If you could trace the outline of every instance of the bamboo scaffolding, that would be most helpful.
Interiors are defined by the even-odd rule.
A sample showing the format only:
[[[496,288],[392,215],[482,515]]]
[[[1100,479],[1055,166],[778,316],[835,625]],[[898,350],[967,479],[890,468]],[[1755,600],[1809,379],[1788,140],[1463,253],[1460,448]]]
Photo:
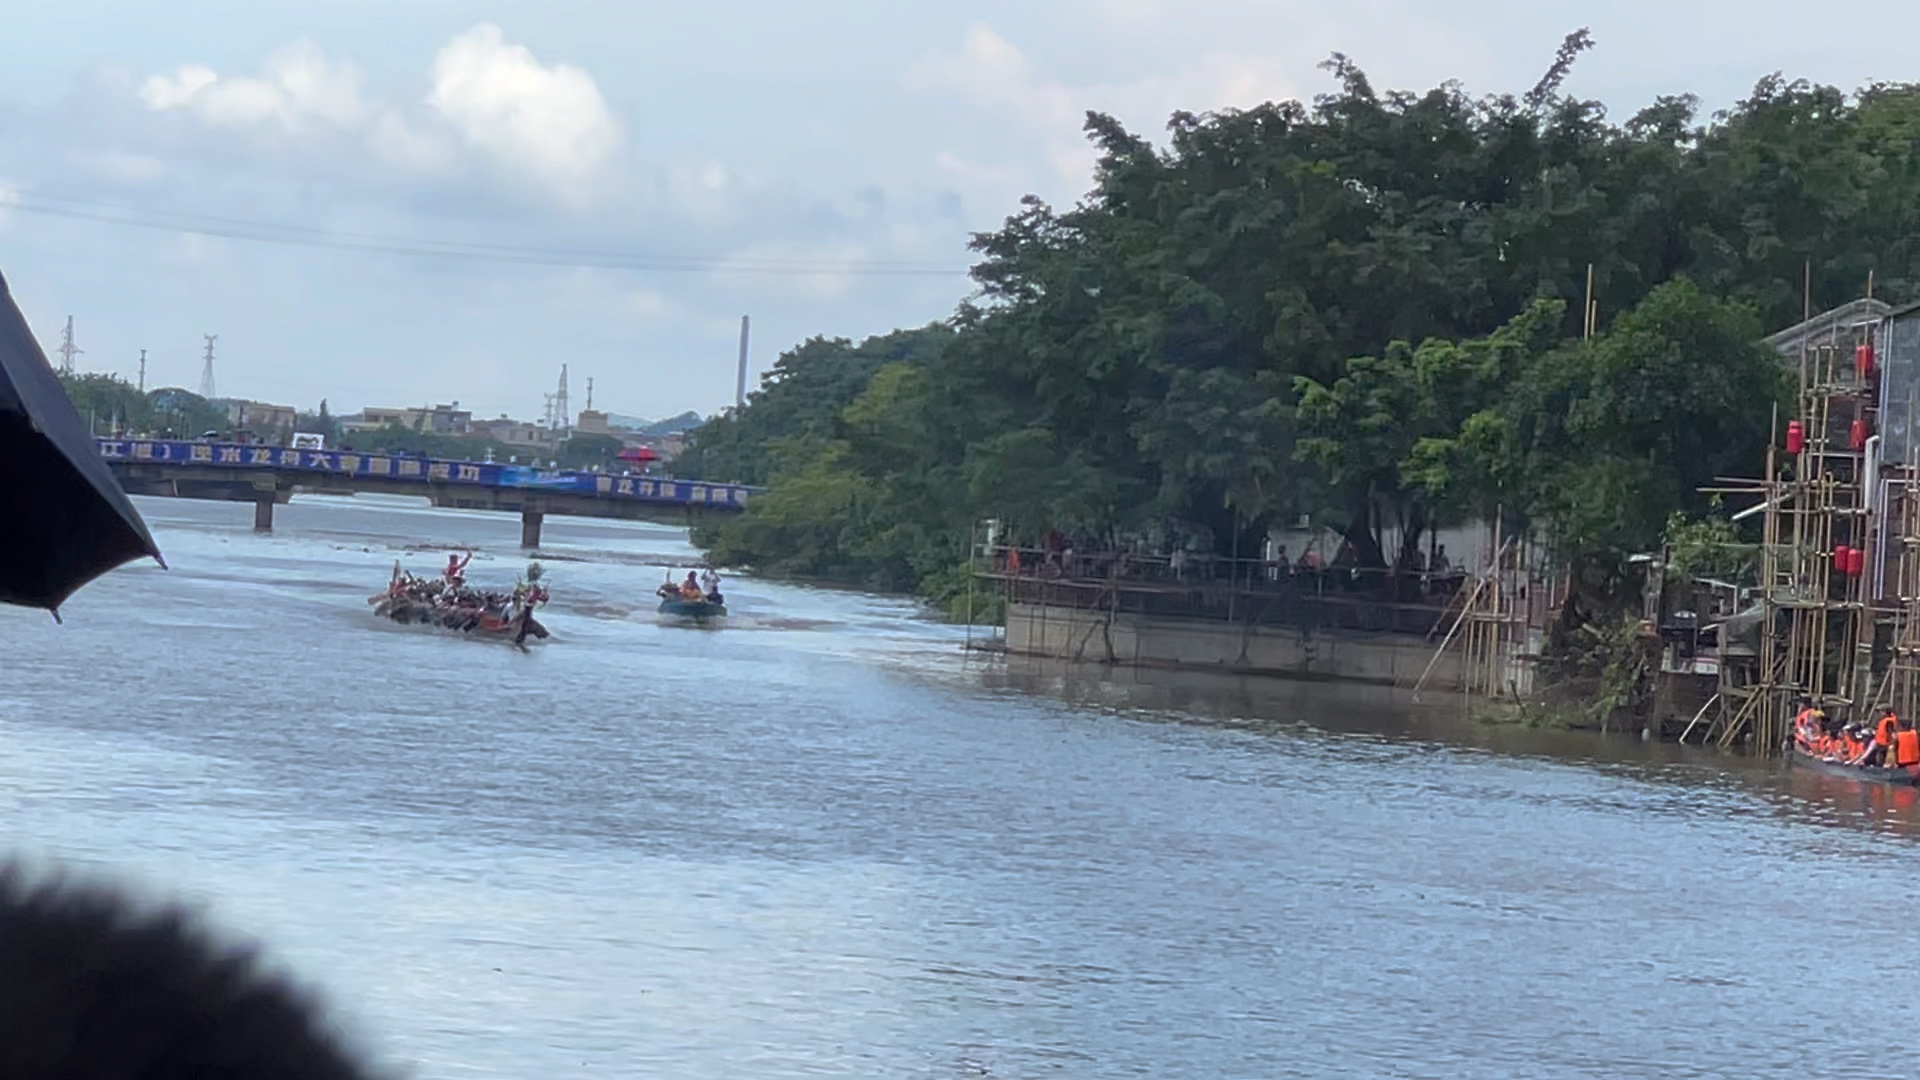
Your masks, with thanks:
[[[1783,471],[1776,449],[1769,449],[1766,480],[1753,486],[1716,488],[1717,493],[1759,495],[1764,518],[1760,565],[1764,620],[1754,686],[1729,688],[1750,695],[1717,732],[1720,745],[1730,745],[1748,732],[1764,751],[1782,747],[1802,696],[1858,721],[1871,704],[1890,692],[1901,698],[1902,679],[1890,670],[1876,682],[1874,647],[1878,617],[1869,585],[1886,553],[1872,547],[1875,516],[1869,490],[1880,478],[1869,474],[1867,454],[1855,445],[1854,424],[1873,430],[1877,419],[1872,382],[1854,366],[1855,349],[1872,341],[1878,325],[1871,319],[1843,328],[1837,319],[1817,341],[1811,335],[1799,341],[1799,390],[1793,420],[1802,427],[1803,445]],[[1901,595],[1909,596],[1920,573],[1914,545],[1904,545],[1895,575]],[[1863,551],[1863,573],[1854,577],[1834,567],[1840,546]],[[1910,479],[1902,498],[1903,536],[1920,534]],[[1920,688],[1920,640],[1914,640],[1913,669],[1904,683]],[[1913,639],[1915,619],[1901,618],[1905,638]]]

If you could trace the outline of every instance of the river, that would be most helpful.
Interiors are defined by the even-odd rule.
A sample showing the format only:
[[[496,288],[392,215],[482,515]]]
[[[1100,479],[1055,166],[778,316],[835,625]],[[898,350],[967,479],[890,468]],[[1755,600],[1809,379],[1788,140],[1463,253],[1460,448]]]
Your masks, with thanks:
[[[962,630],[926,622],[895,600],[733,579],[725,589],[738,616],[722,631],[658,626],[650,597],[662,561],[693,558],[683,532],[652,526],[550,518],[546,533],[555,640],[528,653],[376,623],[365,604],[397,558],[430,572],[454,543],[478,548],[469,578],[509,582],[522,568],[517,519],[378,499],[301,498],[278,511],[274,537],[254,537],[244,505],[140,500],[172,568],[129,566],[80,592],[57,627],[40,612],[0,611],[9,678],[0,692],[0,802],[14,849],[197,902],[321,989],[341,1023],[374,1058],[426,1079],[554,1077],[1878,1077],[1910,1073],[1903,1036],[1920,1028],[1903,972],[1920,966],[1920,937],[1910,925],[1920,824],[1913,798],[1671,746],[1472,725],[1443,702],[1416,706],[1387,691],[1079,668],[963,655]]]

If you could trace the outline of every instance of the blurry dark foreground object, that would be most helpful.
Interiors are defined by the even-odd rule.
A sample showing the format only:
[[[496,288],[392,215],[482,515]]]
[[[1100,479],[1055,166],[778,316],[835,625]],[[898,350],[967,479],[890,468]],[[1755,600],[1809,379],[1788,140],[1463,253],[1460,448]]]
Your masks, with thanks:
[[[177,908],[145,912],[107,888],[33,883],[14,869],[0,866],[0,1080],[362,1080],[369,1076],[334,1043],[313,1006],[289,985],[262,971],[252,951],[222,947]],[[112,475],[0,277],[0,508],[0,602],[52,610],[89,581],[135,558],[160,555],[144,523]]]
[[[0,527],[0,602],[54,611],[75,591],[101,574],[140,557],[161,557],[143,521],[103,460],[92,436],[59,383],[7,287],[0,276],[0,503],[5,509],[4,527]]]
[[[264,971],[253,952],[221,946],[179,909],[142,910],[106,888],[30,880],[16,868],[0,868],[0,1080],[367,1080],[370,1076],[341,1049],[300,992]]]

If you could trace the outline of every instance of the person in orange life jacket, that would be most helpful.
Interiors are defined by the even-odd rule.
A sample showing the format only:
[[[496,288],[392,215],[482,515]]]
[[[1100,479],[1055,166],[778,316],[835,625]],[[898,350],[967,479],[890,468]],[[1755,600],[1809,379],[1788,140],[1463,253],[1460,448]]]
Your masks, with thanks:
[[[1881,713],[1874,727],[1871,743],[1861,764],[1877,766],[1888,764],[1887,758],[1892,751],[1897,731],[1898,723],[1895,712],[1890,706],[1882,708]]]
[[[1894,741],[1894,765],[1901,767],[1920,765],[1920,731],[1916,731],[1911,722],[1903,718],[1898,720],[1898,728]]]
[[[1825,715],[1814,706],[1810,698],[1802,698],[1802,708],[1795,718],[1793,727],[1796,740],[1807,752],[1817,753],[1820,742],[1824,735],[1822,721]]]
[[[1842,728],[1833,717],[1816,708],[1813,718],[1816,750],[1819,756],[1830,758],[1837,756],[1840,750],[1839,734]]]
[[[1849,765],[1858,765],[1863,761],[1871,746],[1870,733],[1863,725],[1849,725],[1844,735],[1843,758]]]

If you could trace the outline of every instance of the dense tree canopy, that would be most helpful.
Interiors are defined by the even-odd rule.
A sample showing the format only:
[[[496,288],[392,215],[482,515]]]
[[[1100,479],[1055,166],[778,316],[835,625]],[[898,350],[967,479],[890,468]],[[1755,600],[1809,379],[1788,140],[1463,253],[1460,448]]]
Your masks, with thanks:
[[[152,399],[124,380],[112,375],[99,373],[71,374],[59,373],[59,380],[82,419],[89,422],[102,435],[114,430],[145,432],[154,427],[155,412]]]
[[[1896,301],[1920,296],[1920,88],[1880,83],[1852,94],[1769,75],[1731,110],[1705,118],[1692,97],[1664,97],[1622,120],[1561,88],[1588,38],[1571,35],[1539,84],[1523,96],[1471,97],[1453,83],[1422,93],[1378,92],[1348,58],[1328,62],[1338,90],[1314,100],[1171,118],[1163,148],[1094,113],[1085,127],[1100,156],[1090,192],[1067,210],[1028,197],[999,230],[975,237],[977,290],[948,323],[855,344],[815,339],[786,355],[745,408],[702,429],[688,462],[713,479],[771,483],[773,491],[740,521],[699,533],[716,557],[768,570],[906,587],[949,578],[974,520],[994,515],[1029,535],[1056,524],[1108,535],[1199,537],[1219,545],[1303,513],[1344,532],[1365,561],[1385,562],[1381,525],[1396,520],[1412,544],[1427,527],[1502,511],[1574,555],[1616,554],[1657,542],[1672,512],[1703,510],[1695,489],[1717,473],[1755,471],[1784,378],[1756,339],[1866,289]]]
[[[126,433],[195,436],[207,430],[222,430],[228,425],[226,408],[179,388],[164,388],[145,393],[118,376],[102,373],[61,373],[57,376],[80,416],[103,435],[116,429]]]

